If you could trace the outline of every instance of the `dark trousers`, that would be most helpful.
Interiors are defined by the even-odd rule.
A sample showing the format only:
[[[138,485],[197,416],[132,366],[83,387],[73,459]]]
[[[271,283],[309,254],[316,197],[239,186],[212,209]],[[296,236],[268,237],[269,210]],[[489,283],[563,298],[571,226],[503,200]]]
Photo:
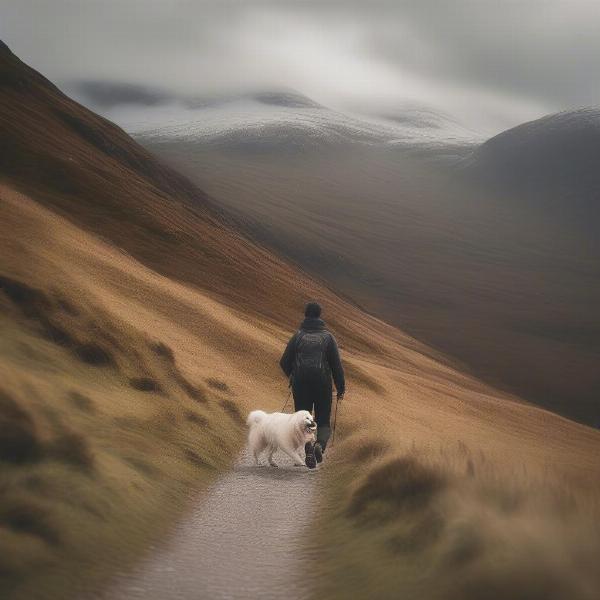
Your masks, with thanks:
[[[324,451],[330,435],[330,420],[332,404],[332,384],[331,377],[313,376],[295,376],[293,380],[292,388],[294,400],[295,411],[302,410],[306,410],[314,414],[317,425],[317,440]]]

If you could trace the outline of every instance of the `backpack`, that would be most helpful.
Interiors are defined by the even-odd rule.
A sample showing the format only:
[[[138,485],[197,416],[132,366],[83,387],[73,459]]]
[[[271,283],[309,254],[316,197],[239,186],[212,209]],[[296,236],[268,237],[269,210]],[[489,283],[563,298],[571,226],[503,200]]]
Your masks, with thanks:
[[[325,353],[329,336],[328,332],[324,331],[307,332],[302,331],[296,343],[295,362],[295,374],[302,373],[302,374],[313,373],[321,373],[325,372],[327,364]]]

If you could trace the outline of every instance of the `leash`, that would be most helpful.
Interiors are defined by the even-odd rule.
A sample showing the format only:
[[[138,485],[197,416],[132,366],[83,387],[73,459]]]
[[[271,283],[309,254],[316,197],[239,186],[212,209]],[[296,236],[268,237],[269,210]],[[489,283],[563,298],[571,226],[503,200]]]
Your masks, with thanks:
[[[284,404],[280,412],[284,413],[287,406],[290,400],[292,393],[292,388],[290,384],[288,394]]]

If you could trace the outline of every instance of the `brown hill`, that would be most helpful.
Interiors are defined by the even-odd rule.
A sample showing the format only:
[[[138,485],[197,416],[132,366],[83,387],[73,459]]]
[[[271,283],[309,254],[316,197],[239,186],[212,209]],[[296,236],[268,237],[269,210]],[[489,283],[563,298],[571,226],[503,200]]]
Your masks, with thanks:
[[[164,135],[144,135],[139,141],[191,178],[238,218],[249,234],[328,282],[331,286],[376,315],[446,355],[452,363],[470,371],[494,385],[571,418],[596,426],[600,423],[599,314],[596,308],[600,301],[600,252],[594,227],[596,194],[594,186],[571,186],[570,195],[551,198],[547,187],[539,187],[535,203],[524,187],[503,186],[477,175],[474,169],[451,170],[389,149],[339,148],[334,152],[239,157],[234,149],[213,149],[191,135],[181,139],[165,131]],[[565,154],[562,164],[578,161],[583,149],[577,155]],[[514,156],[516,152],[504,147],[505,155]]]
[[[373,344],[346,327],[349,307],[323,286],[243,236],[228,223],[226,215],[209,196],[171,168],[164,165],[113,124],[76,103],[5,48],[0,54],[0,82],[2,94],[0,108],[0,174],[4,180],[70,220],[106,238],[138,260],[162,274],[175,280],[193,284],[241,310],[266,316],[282,325],[297,320],[305,299],[318,296],[325,304],[332,303],[337,309],[329,319],[350,344],[359,339],[362,348],[370,348]],[[355,319],[360,313],[354,310]]]
[[[7,598],[69,598],[101,585],[115,568],[122,570],[165,533],[194,489],[203,486],[225,468],[243,443],[242,417],[248,408],[280,408],[287,388],[276,361],[306,297],[320,298],[341,343],[350,385],[331,462],[337,469],[324,472],[320,515],[315,526],[337,545],[320,547],[320,567],[330,575],[318,579],[333,597],[363,596],[472,598],[490,588],[499,597],[515,597],[512,590],[548,589],[548,580],[563,598],[592,598],[600,587],[593,558],[598,553],[597,511],[600,438],[596,432],[499,393],[471,377],[438,362],[427,348],[340,298],[301,271],[243,237],[223,220],[211,199],[142,150],[119,129],[76,104],[5,49],[0,49],[0,142],[2,146],[0,204],[0,593]],[[425,576],[419,565],[431,565]]]

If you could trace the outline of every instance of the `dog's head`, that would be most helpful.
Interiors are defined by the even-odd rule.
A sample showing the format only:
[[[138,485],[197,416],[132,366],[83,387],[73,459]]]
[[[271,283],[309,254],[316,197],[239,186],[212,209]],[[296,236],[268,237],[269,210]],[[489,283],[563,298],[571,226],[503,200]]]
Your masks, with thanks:
[[[310,412],[305,410],[301,410],[296,413],[297,417],[297,421],[300,427],[305,431],[309,433],[312,433],[316,431],[317,427],[316,423],[313,418]]]

